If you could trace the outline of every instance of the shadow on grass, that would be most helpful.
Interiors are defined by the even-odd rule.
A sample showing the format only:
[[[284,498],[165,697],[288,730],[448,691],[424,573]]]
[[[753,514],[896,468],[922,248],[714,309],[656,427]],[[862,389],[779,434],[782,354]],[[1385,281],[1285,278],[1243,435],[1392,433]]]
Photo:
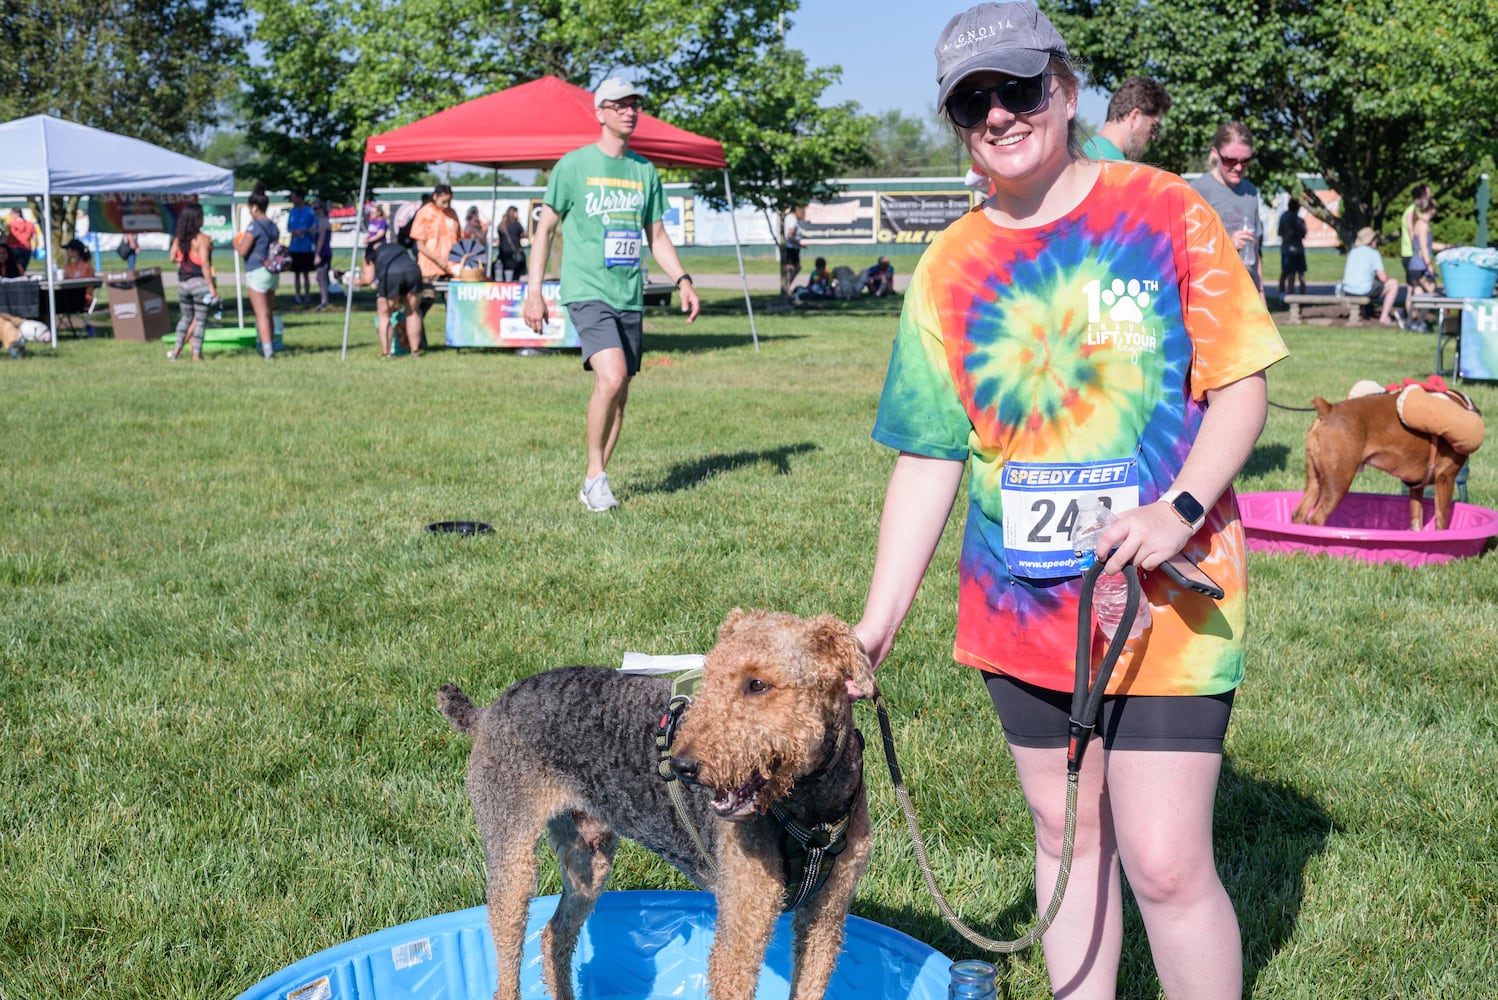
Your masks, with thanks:
[[[1260,444],[1254,448],[1239,475],[1245,477],[1266,475],[1284,470],[1289,467],[1290,447],[1280,444]]]
[[[1259,780],[1237,769],[1230,758],[1224,760],[1217,801],[1215,851],[1222,879],[1236,910],[1242,935],[1244,996],[1253,996],[1258,977],[1293,936],[1304,899],[1306,867],[1323,849],[1332,829],[1332,819],[1317,802],[1282,782]],[[956,959],[981,958],[1000,966],[1000,997],[1006,996],[1006,956],[992,954],[967,941],[944,921],[933,903],[918,910],[886,907],[860,900],[853,906],[857,915],[891,926]],[[1160,992],[1141,918],[1131,892],[1125,891],[1124,945],[1116,994],[1129,997],[1155,997]],[[1033,898],[1022,898],[997,911],[969,920],[980,934],[1013,940],[1031,929],[1038,915]],[[1033,961],[1040,961],[1038,947],[1028,954]],[[1028,864],[1028,858],[1016,858],[1016,864]]]
[[[791,471],[790,459],[795,456],[815,451],[818,447],[811,443],[802,443],[769,450],[740,452],[706,456],[700,459],[673,465],[659,481],[630,488],[630,492],[639,494],[670,493],[690,489],[716,475],[767,463],[772,465],[777,475],[789,475]]]

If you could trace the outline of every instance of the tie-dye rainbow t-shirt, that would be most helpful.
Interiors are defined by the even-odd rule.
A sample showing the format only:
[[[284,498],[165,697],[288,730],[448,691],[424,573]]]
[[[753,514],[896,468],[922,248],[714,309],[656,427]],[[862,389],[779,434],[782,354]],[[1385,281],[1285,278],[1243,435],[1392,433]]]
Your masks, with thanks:
[[[1088,196],[1067,216],[1041,228],[1001,229],[979,209],[958,220],[933,243],[912,275],[872,436],[889,447],[928,457],[969,461],[969,509],[962,550],[956,660],[1059,691],[1073,686],[1079,579],[1039,580],[1012,575],[1005,554],[1000,480],[1006,462],[1090,462],[1135,457],[1140,505],[1156,501],[1173,483],[1200,428],[1207,392],[1249,376],[1286,357],[1286,349],[1217,215],[1180,177],[1138,164],[1109,161]],[[1231,489],[1213,507],[1184,552],[1227,592],[1220,602],[1185,591],[1156,571],[1144,576],[1154,624],[1127,648],[1108,684],[1108,692],[1141,695],[1208,695],[1229,691],[1242,681],[1246,594],[1243,531]]]

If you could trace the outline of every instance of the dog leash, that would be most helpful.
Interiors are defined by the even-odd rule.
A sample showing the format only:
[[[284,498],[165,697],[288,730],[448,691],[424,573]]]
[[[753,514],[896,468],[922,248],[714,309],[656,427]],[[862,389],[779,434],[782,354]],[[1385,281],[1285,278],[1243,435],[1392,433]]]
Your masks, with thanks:
[[[957,916],[936,882],[912,802],[897,761],[889,715],[882,695],[876,686],[873,698],[891,779],[907,825],[926,887],[946,922],[969,942],[987,951],[1010,954],[1027,949],[1041,939],[1059,912],[1069,877],[1073,855],[1080,769],[1108,680],[1125,645],[1143,595],[1135,566],[1126,564],[1127,597],[1121,621],[1104,654],[1096,679],[1091,681],[1092,600],[1096,582],[1103,565],[1098,561],[1083,574],[1079,604],[1075,679],[1069,726],[1065,820],[1060,861],[1056,883],[1046,910],[1028,933],[1014,940],[993,940],[971,929]]]
[[[670,759],[670,750],[681,716],[692,702],[691,695],[684,693],[675,693],[671,699],[657,727],[655,742],[659,759],[658,773],[666,783],[678,817],[697,850],[708,872],[715,883],[719,880],[720,874],[713,855],[708,849],[691,817],[682,787],[682,783],[671,766]],[[696,677],[690,678],[693,682],[700,680],[700,671]]]

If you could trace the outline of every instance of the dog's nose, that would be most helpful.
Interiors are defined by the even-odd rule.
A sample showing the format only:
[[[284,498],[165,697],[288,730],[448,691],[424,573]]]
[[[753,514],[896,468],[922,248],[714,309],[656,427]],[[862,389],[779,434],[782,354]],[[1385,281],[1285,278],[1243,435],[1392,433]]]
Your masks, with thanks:
[[[680,756],[671,756],[670,763],[673,773],[682,781],[691,784],[696,783],[699,772],[699,764],[694,758]]]

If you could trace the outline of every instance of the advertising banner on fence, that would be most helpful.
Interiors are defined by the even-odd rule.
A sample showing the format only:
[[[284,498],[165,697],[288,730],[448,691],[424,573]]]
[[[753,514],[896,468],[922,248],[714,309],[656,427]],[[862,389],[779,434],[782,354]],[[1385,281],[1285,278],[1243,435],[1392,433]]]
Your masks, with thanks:
[[[928,192],[879,192],[879,225],[877,241],[882,244],[924,244],[932,242],[938,234],[968,211],[973,203],[971,191],[963,190]]]
[[[871,191],[849,193],[829,202],[811,203],[807,208],[807,215],[803,228],[803,243],[807,245],[863,242],[872,244],[875,240],[876,220],[876,193]]]
[[[226,243],[232,236],[230,220],[230,199],[199,198],[196,194],[143,194],[119,192],[92,196],[88,200],[88,231],[94,233],[174,233],[181,206],[200,202],[204,211],[204,231],[218,244]]]
[[[447,288],[445,343],[450,347],[523,348],[580,348],[580,340],[560,302],[560,282],[545,281],[541,292],[548,305],[548,323],[539,336],[524,323],[522,309],[526,286],[525,282],[451,282]]]

